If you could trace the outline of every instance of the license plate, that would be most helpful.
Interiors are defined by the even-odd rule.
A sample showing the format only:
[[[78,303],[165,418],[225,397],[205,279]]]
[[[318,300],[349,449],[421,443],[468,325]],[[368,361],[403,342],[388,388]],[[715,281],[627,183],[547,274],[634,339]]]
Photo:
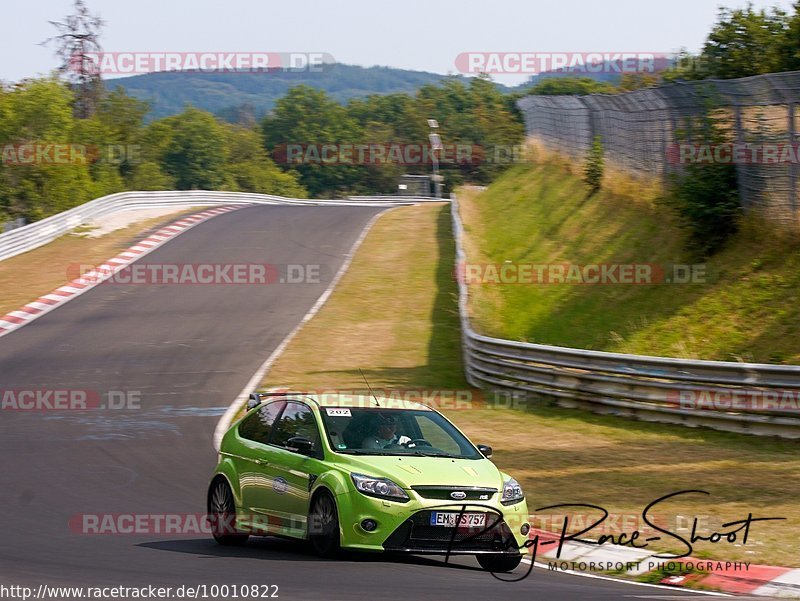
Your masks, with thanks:
[[[431,512],[430,523],[432,526],[455,527],[460,514],[460,521],[458,525],[461,528],[480,528],[485,526],[486,517],[486,513],[470,513],[444,512]]]

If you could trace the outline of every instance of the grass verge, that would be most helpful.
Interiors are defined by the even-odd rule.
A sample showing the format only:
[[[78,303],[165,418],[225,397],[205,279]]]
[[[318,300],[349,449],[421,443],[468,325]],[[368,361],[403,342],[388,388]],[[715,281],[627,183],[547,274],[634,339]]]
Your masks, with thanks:
[[[749,511],[758,516],[786,517],[789,521],[755,523],[747,543],[697,544],[694,556],[800,567],[798,529],[800,506],[796,499],[800,468],[800,447],[794,442],[625,420],[531,403],[517,408],[486,404],[478,391],[466,389],[462,374],[456,285],[453,276],[454,249],[448,207],[422,206],[391,210],[376,223],[331,298],[314,319],[300,331],[262,383],[263,387],[277,386],[308,390],[364,390],[358,368],[362,368],[374,388],[386,390],[462,390],[472,395],[473,403],[466,409],[443,411],[476,442],[493,446],[497,465],[519,479],[527,493],[531,510],[557,503],[590,503],[603,506],[612,514],[596,535],[642,529],[641,512],[649,502],[675,491],[702,488],[712,496],[696,495],[666,503],[653,512],[658,523],[688,537],[691,518],[698,516],[700,531],[706,535],[726,522],[746,518]],[[541,514],[534,517],[533,525],[553,530],[561,522],[557,514]],[[571,516],[573,525],[594,517],[577,510]],[[662,545],[654,548],[680,550],[680,545]]]
[[[521,165],[510,170],[484,192],[466,189],[459,197],[466,232],[468,263],[532,265],[572,264],[577,266],[629,264],[657,266],[673,283],[592,285],[568,283],[500,285],[480,282],[470,287],[474,327],[489,335],[532,342],[618,352],[716,360],[785,363],[800,363],[800,242],[750,217],[722,251],[701,265],[704,281],[683,284],[675,283],[674,265],[698,264],[684,249],[684,234],[674,222],[671,212],[648,195],[616,194],[604,190],[590,197],[585,183],[559,165],[551,164]]]

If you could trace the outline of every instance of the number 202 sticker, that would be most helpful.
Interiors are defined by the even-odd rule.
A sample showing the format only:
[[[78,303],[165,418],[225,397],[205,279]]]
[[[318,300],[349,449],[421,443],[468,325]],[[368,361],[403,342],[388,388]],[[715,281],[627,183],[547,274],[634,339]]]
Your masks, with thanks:
[[[349,408],[326,408],[326,415],[334,417],[351,417],[351,412]]]

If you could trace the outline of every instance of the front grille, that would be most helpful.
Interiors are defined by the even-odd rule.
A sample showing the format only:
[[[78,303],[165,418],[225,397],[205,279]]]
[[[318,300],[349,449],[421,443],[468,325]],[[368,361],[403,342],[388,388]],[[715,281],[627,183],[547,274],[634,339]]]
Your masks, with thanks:
[[[429,499],[446,500],[451,501],[455,499],[450,494],[456,492],[463,492],[466,496],[454,500],[488,501],[499,491],[494,488],[459,486],[415,486],[411,488],[424,498]]]
[[[421,511],[416,513],[399,527],[388,537],[383,546],[387,550],[400,550],[404,551],[454,553],[485,552],[519,552],[512,533],[504,521],[495,513],[486,513],[486,527],[472,529],[435,526],[430,525],[431,511]]]

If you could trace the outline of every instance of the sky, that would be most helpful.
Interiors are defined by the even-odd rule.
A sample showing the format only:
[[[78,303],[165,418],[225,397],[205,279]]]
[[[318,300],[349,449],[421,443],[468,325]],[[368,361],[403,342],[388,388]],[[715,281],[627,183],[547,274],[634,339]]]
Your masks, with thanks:
[[[380,65],[447,74],[457,72],[455,57],[465,52],[671,52],[683,47],[696,51],[701,47],[721,5],[739,7],[745,0],[672,0],[663,3],[650,0],[613,0],[609,2],[586,0],[406,0],[402,2],[371,0],[307,0],[303,2],[260,0],[87,0],[91,10],[107,22],[101,42],[107,52],[326,52],[338,62],[365,66]],[[73,0],[31,0],[24,2],[0,0],[4,17],[0,25],[0,79],[9,82],[48,73],[59,64],[51,49],[38,45],[55,31],[48,20],[59,20],[70,12]],[[756,8],[776,5],[790,10],[791,0],[754,1]],[[510,84],[518,83],[527,76],[500,75],[495,80]]]

